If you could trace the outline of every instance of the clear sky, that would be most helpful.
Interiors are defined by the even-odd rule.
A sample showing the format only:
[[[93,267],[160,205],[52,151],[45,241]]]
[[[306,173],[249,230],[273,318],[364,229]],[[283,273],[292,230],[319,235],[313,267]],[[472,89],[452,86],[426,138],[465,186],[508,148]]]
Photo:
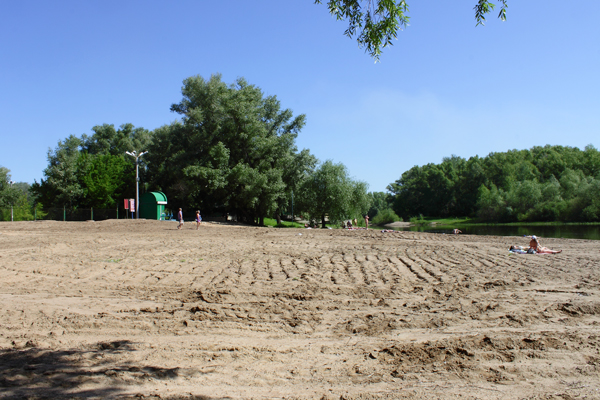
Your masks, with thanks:
[[[509,0],[508,19],[505,23],[490,15],[485,27],[475,27],[473,7],[477,0],[409,0],[411,22],[376,64],[354,41],[342,35],[347,25],[330,16],[325,5],[315,5],[312,0],[230,0],[208,1],[107,0],[65,1],[25,0],[0,2],[0,165],[11,170],[13,180],[32,183],[42,179],[49,149],[70,135],[90,134],[94,125],[131,123],[151,130],[178,119],[169,106],[181,100],[181,83],[187,76],[220,73],[227,84],[242,76],[269,95],[276,95],[284,107],[307,115],[307,124],[297,139],[298,148],[309,148],[319,159],[345,163],[352,177],[369,183],[371,191],[382,191],[414,165],[440,162],[453,154],[466,158],[548,144],[583,148],[589,144],[600,146],[600,0],[561,1],[557,0]]]

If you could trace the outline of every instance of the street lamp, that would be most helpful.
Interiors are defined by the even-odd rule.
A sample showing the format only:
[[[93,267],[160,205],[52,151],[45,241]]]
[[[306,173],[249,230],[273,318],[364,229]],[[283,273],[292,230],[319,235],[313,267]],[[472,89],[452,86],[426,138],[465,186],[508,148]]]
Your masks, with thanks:
[[[148,152],[146,151],[142,152],[138,155],[135,150],[131,152],[127,151],[126,154],[130,155],[136,159],[136,202],[135,207],[136,215],[136,219],[139,219],[139,158]]]
[[[14,222],[13,213],[13,202],[11,201],[11,222]],[[15,182],[11,180],[10,182],[9,180],[10,188],[12,189],[12,186]],[[11,192],[11,198],[12,200],[12,191]]]

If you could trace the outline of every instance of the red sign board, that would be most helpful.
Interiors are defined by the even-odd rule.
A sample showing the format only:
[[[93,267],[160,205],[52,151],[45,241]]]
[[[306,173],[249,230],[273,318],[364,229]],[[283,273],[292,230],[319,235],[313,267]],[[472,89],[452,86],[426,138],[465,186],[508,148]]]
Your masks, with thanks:
[[[124,209],[126,209],[126,211],[129,207],[129,201],[128,199],[124,199]]]

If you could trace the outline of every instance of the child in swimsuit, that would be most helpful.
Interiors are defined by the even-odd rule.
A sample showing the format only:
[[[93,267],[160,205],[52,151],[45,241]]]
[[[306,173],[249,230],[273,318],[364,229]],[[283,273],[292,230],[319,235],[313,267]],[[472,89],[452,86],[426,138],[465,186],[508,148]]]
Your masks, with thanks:
[[[197,230],[198,230],[200,225],[202,221],[201,214],[200,216],[200,212],[199,209],[196,213]]]

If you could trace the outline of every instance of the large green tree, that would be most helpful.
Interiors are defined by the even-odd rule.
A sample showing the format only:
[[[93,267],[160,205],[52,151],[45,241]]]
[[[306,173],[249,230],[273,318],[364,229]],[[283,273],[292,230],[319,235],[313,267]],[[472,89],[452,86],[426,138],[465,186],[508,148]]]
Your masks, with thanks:
[[[356,218],[366,215],[371,205],[371,199],[367,192],[368,185],[364,182],[352,180],[348,175],[347,168],[341,163],[335,164],[329,160],[320,165],[303,183],[298,196],[299,209],[309,215],[312,220],[319,221],[324,229],[328,219],[330,223],[336,223],[345,219]]]
[[[360,47],[364,47],[372,57],[378,60],[384,47],[392,46],[392,40],[396,38],[398,31],[407,26],[409,21],[408,12],[408,3],[404,0],[327,0],[328,11],[339,20],[348,20],[348,26],[344,34],[351,38],[355,37]],[[497,3],[501,6],[498,16],[501,20],[506,20],[507,0],[492,1],[488,0],[478,0],[474,7],[476,24],[484,25],[487,15],[495,9]],[[315,3],[320,4],[324,0],[315,0]]]
[[[8,168],[0,166],[0,208],[10,207],[11,204],[15,204],[18,200],[22,194],[19,188],[15,186],[11,178],[10,170]]]
[[[154,133],[154,140],[147,157],[149,177],[152,183],[170,194],[170,204],[176,208],[201,208],[206,212],[228,212],[236,214],[242,220],[262,224],[264,217],[272,215],[286,205],[290,194],[301,176],[315,164],[315,159],[306,150],[299,153],[294,142],[305,121],[305,115],[294,116],[291,110],[282,108],[276,96],[265,96],[260,89],[241,78],[229,85],[223,82],[220,75],[213,75],[207,80],[197,75],[184,80],[182,91],[183,97],[180,102],[172,105],[171,110],[182,116],[182,121],[157,129]]]
[[[0,166],[0,220],[9,220],[13,219],[17,221],[27,220],[31,220],[34,218],[32,212],[32,206],[29,201],[28,196],[28,190],[30,185],[24,182],[15,182],[11,180],[10,170],[4,167]]]
[[[124,197],[124,193],[131,193],[134,184],[133,179],[134,174],[131,161],[121,156],[106,154],[90,155],[83,153],[81,157],[88,160],[79,164],[85,165],[85,172],[82,177],[82,185],[85,189],[85,201],[81,204],[88,207],[104,208],[105,209],[114,207],[118,200]]]
[[[392,208],[393,199],[390,193],[380,192],[371,192],[369,193],[371,205],[367,213],[371,220],[381,211]]]
[[[150,132],[142,128],[136,128],[130,124],[124,124],[117,130],[113,125],[105,124],[92,127],[93,135],[71,136],[59,142],[57,148],[48,151],[48,166],[44,171],[44,177],[39,183],[35,182],[30,189],[38,201],[46,208],[52,207],[73,209],[78,208],[114,208],[120,198],[131,197],[135,194],[135,165],[133,157],[125,155],[125,151],[142,150],[148,147],[151,140]],[[142,176],[145,170],[144,160],[142,158]]]
[[[84,173],[80,164],[80,153],[81,139],[71,134],[68,138],[63,141],[59,141],[57,148],[53,150],[48,150],[48,167],[43,171],[45,179],[43,177],[40,183],[36,182],[32,185],[32,191],[35,195],[37,200],[46,207],[64,207],[73,208],[79,205],[79,202],[83,199],[85,191],[81,184],[81,180]]]
[[[81,150],[91,155],[103,155],[124,156],[126,151],[130,151],[134,150],[141,152],[147,149],[152,140],[151,133],[147,130],[141,127],[136,128],[132,123],[128,123],[121,125],[118,130],[111,124],[106,124],[95,126],[91,129],[94,133],[92,136],[82,135]],[[142,164],[144,159],[139,159]]]

